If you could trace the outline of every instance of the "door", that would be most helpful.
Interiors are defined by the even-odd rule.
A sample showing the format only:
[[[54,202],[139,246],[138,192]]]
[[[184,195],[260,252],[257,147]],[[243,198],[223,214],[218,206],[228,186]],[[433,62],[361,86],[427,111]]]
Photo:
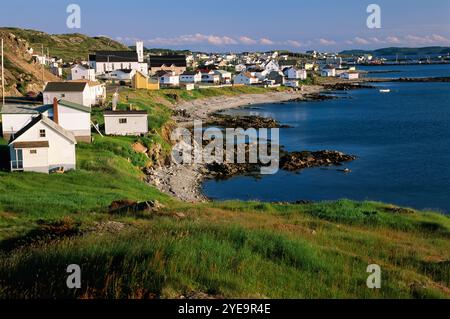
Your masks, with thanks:
[[[11,170],[14,171],[22,171],[23,169],[23,150],[21,149],[16,149],[15,152],[15,159],[14,157],[11,161]]]

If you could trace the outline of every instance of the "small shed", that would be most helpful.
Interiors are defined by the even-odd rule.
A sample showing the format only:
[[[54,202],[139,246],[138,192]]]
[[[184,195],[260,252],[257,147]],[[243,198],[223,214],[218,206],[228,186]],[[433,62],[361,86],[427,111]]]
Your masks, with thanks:
[[[115,135],[124,136],[131,135],[137,136],[142,135],[148,133],[148,116],[146,111],[130,110],[124,111],[104,111],[105,135]]]

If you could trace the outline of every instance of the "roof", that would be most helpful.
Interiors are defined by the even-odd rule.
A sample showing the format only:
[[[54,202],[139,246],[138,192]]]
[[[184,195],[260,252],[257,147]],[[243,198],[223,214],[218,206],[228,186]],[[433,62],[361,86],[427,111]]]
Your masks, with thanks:
[[[59,99],[58,104],[61,105],[77,110],[84,112],[89,113],[91,112],[91,108],[80,104],[64,100],[60,100]]]
[[[120,110],[116,111],[104,111],[104,115],[147,115],[147,111],[133,110]]]
[[[82,92],[86,89],[87,82],[48,82],[48,83],[45,88],[44,92]]]
[[[145,74],[138,70],[136,70],[135,76],[139,75],[145,78],[149,78],[149,76]]]
[[[85,79],[78,79],[76,80],[70,80],[70,82],[79,82],[88,83],[90,87],[99,86],[99,85],[103,85],[105,84],[95,81],[93,81]]]
[[[162,67],[163,65],[167,66],[171,66],[173,65],[177,67],[186,67],[187,65],[186,60],[186,56],[184,55],[161,55],[163,56],[155,55],[150,55],[149,61],[150,63],[149,67]]]
[[[182,75],[189,75],[191,76],[196,75],[201,72],[197,71],[186,71],[181,74]]]
[[[40,114],[52,108],[52,105],[34,105],[12,104],[7,104],[5,105],[4,105],[0,113],[3,114]]]
[[[134,70],[130,69],[119,69],[112,72],[114,72],[120,71],[120,72],[128,74],[132,72]]]
[[[280,60],[279,63],[280,66],[284,66],[295,65],[297,64],[297,61],[295,60]]]
[[[49,146],[49,142],[47,141],[27,141],[25,142],[18,142],[12,143],[14,149],[29,148],[48,148]]]
[[[242,72],[244,73],[240,73],[241,76],[241,74],[249,78],[257,78],[250,73],[248,72]]]
[[[88,67],[85,66],[81,64],[77,64],[73,65],[71,69],[78,67],[84,69],[84,70],[88,70]]]
[[[35,125],[41,121],[50,128],[57,132],[64,137],[73,143],[76,144],[76,140],[74,135],[70,132],[66,130],[62,127],[51,120],[47,117],[41,114],[32,119],[27,125],[20,130],[14,135],[14,139],[11,140],[9,144],[14,144],[15,139],[16,140],[27,131]]]
[[[89,56],[90,61],[103,62],[138,62],[138,56],[136,51],[96,51],[96,53]]]
[[[222,74],[228,74],[232,72],[230,72],[225,70],[217,69],[218,70],[214,70],[214,72]]]

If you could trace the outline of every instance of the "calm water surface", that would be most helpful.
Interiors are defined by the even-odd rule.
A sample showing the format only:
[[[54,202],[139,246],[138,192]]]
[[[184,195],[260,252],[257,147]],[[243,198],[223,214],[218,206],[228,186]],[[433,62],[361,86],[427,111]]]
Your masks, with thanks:
[[[377,200],[421,209],[430,208],[450,213],[450,83],[381,83],[376,86],[391,88],[391,93],[383,94],[377,89],[354,90],[343,95],[338,99],[319,102],[311,102],[261,105],[256,108],[235,110],[240,114],[253,114],[272,117],[294,128],[280,130],[280,141],[288,151],[333,149],[357,155],[359,159],[344,166],[352,170],[351,174],[345,174],[333,168],[329,169],[314,168],[295,173],[281,171],[274,175],[269,175],[257,180],[252,177],[240,176],[224,181],[207,180],[202,187],[207,196],[218,200],[233,199],[271,201],[318,200],[333,200],[344,198],[359,200]],[[404,68],[403,73],[411,72],[420,76],[450,76],[450,65],[438,66],[392,66],[388,68]],[[410,71],[410,67],[420,67],[422,71],[414,73]]]

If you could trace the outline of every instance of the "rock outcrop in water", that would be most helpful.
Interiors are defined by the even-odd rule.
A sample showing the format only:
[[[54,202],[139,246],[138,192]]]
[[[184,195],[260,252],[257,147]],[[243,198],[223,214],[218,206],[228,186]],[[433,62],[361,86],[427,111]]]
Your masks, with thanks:
[[[326,90],[339,91],[345,91],[359,89],[370,89],[375,88],[374,86],[365,84],[357,83],[349,83],[340,82],[336,83],[330,84],[325,84],[323,85]]]
[[[228,128],[242,128],[244,129],[253,128],[257,129],[262,128],[289,128],[289,126],[280,124],[277,120],[269,117],[253,116],[234,116],[218,113],[213,114],[208,122],[208,126],[214,126]]]
[[[280,160],[280,168],[287,171],[294,171],[303,169],[308,168],[326,166],[341,166],[343,163],[352,161],[356,159],[356,156],[348,155],[337,151],[323,150],[313,152],[309,151],[295,152],[288,153],[282,156]]]
[[[290,171],[292,172],[308,168],[334,166],[341,166],[345,163],[355,160],[357,157],[353,155],[348,155],[341,152],[328,150],[324,150],[320,151],[283,152],[283,154],[280,159],[279,166],[280,170]],[[261,164],[244,163],[240,164],[234,163],[213,163],[206,165],[206,167],[209,177],[220,179],[225,179],[239,175],[259,175]],[[343,169],[342,172],[351,172],[347,169]]]

